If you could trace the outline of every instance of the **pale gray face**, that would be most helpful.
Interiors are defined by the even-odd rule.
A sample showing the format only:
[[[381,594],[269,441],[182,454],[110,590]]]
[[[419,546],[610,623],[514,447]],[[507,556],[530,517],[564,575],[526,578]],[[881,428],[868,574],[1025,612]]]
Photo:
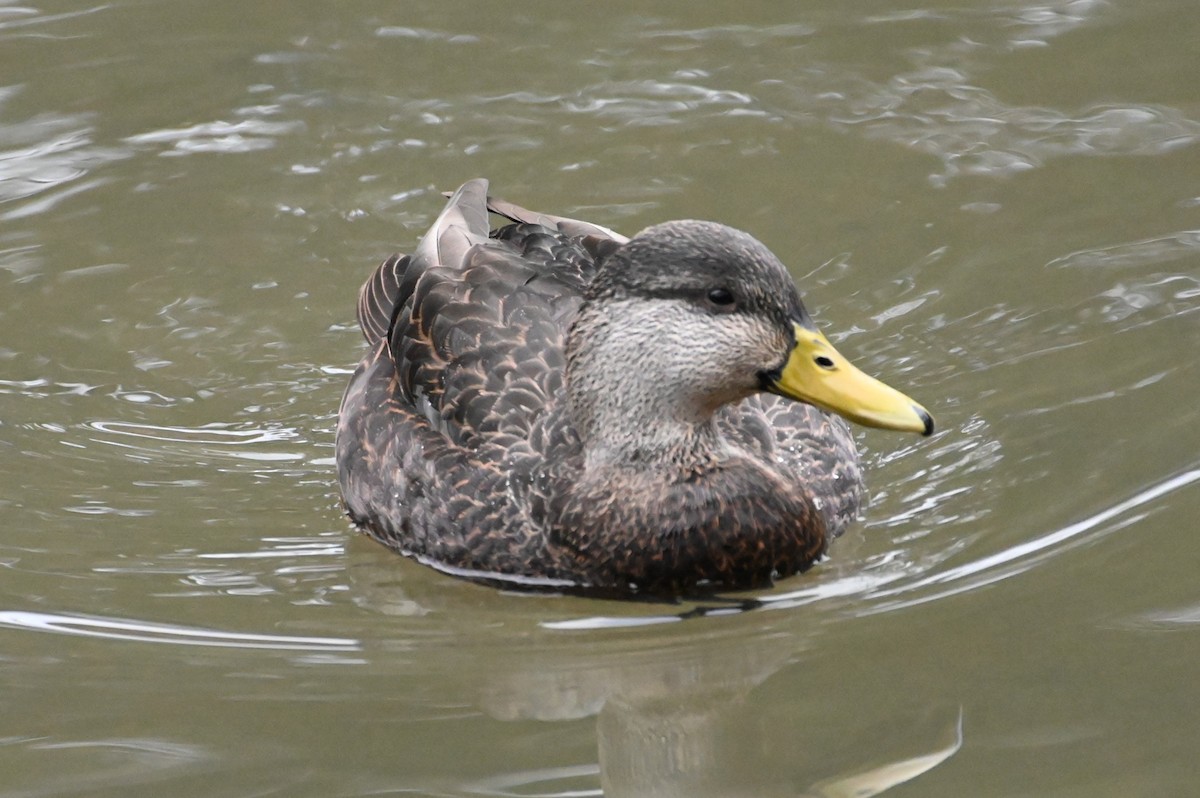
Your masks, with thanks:
[[[696,421],[709,417],[721,405],[742,399],[761,389],[763,373],[778,369],[792,346],[792,332],[759,315],[714,309],[705,301],[674,298],[646,298],[640,297],[603,302],[605,325],[592,329],[592,340],[578,348],[594,363],[589,372],[603,366],[605,381],[621,382],[620,396],[610,396],[608,401],[636,407],[660,406],[660,413]]]

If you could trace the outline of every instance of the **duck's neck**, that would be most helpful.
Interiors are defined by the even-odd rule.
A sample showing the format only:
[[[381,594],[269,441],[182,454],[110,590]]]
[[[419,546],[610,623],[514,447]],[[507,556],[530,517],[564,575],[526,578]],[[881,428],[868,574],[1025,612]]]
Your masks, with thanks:
[[[620,466],[640,470],[657,466],[694,471],[727,457],[731,449],[714,424],[714,414],[727,397],[713,397],[679,359],[679,342],[664,340],[671,333],[647,320],[618,326],[609,320],[617,314],[588,314],[586,308],[568,345],[567,394],[573,423],[581,436],[587,469]],[[645,332],[630,335],[630,329]]]

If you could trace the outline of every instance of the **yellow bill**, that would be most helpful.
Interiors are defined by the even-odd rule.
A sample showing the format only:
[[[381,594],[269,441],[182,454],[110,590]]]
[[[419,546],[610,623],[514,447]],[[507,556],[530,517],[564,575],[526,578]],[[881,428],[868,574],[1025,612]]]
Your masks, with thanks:
[[[933,420],[927,410],[909,397],[861,371],[836,351],[822,333],[795,324],[796,344],[782,370],[769,386],[770,390],[783,396],[811,404],[866,426],[931,434],[934,428]]]

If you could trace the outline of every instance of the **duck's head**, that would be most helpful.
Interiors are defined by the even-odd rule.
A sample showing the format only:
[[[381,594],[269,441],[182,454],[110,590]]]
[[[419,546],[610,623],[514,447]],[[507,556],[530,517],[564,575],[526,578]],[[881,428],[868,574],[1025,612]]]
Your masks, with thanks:
[[[867,426],[929,434],[934,430],[931,415],[911,398],[860,371],[841,355],[815,326],[783,264],[761,243],[742,231],[712,222],[677,221],[651,226],[603,258],[568,342],[568,378],[571,400],[586,435],[588,427],[664,423],[697,424],[708,420],[719,406],[765,391],[823,408]]]

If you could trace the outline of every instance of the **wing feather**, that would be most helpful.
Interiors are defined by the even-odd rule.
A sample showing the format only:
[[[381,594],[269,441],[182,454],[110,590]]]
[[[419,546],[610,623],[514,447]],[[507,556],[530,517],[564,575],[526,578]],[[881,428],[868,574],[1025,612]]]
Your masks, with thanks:
[[[368,343],[388,342],[381,355],[393,360],[396,397],[420,407],[423,415],[455,445],[473,448],[500,429],[510,435],[525,435],[543,408],[553,407],[563,386],[565,338],[595,269],[596,254],[618,246],[627,239],[598,225],[530,211],[487,196],[487,180],[471,180],[456,191],[411,255],[394,255],[379,266],[359,290],[358,321]],[[515,223],[488,233],[489,210]]]

